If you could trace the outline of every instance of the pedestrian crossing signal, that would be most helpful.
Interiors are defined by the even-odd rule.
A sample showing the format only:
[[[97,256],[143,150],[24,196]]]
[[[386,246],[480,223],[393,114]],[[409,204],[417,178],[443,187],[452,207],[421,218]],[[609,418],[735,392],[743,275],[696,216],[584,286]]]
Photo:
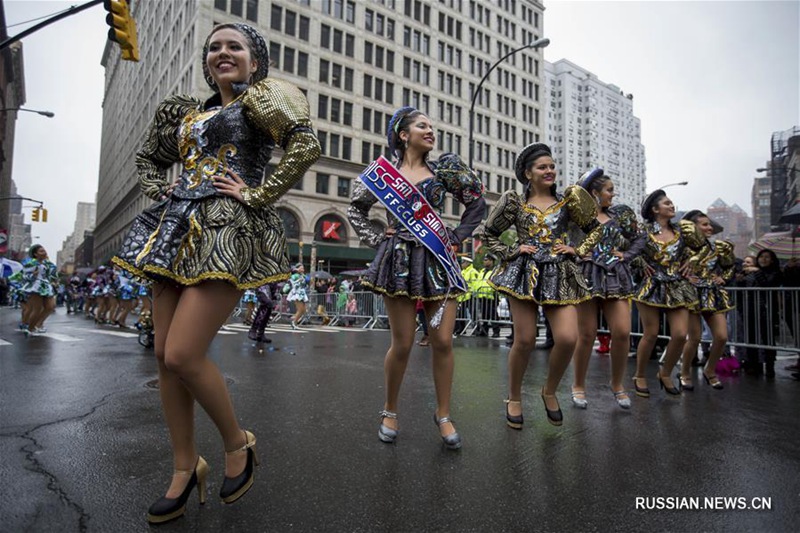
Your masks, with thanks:
[[[122,59],[126,60],[139,61],[139,52],[135,19],[131,16],[128,2],[125,0],[104,0],[104,8],[109,12],[105,19],[110,28],[108,32],[108,38],[113,41],[119,44],[121,51]]]

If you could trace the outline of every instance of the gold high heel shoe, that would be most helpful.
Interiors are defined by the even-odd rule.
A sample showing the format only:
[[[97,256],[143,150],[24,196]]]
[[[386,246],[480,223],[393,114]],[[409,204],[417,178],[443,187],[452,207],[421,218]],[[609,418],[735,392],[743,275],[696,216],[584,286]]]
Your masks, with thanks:
[[[254,481],[254,472],[255,468],[259,463],[255,450],[256,438],[250,431],[244,431],[246,442],[242,447],[232,451],[226,451],[226,455],[230,455],[242,452],[247,452],[247,461],[244,469],[240,474],[233,478],[225,476],[220,491],[220,496],[223,502],[227,504],[233,503],[243,496],[252,486]]]
[[[174,470],[174,473],[180,475],[190,475],[191,477],[183,491],[177,498],[173,498],[161,497],[149,507],[147,518],[149,523],[155,524],[170,521],[179,517],[185,513],[187,501],[192,490],[197,486],[199,499],[200,504],[204,504],[206,499],[206,480],[209,468],[205,460],[199,455],[194,470]]]

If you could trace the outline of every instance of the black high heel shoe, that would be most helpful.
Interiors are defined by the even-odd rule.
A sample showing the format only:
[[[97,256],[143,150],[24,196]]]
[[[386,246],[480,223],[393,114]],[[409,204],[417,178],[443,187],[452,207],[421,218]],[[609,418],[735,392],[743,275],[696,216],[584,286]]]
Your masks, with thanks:
[[[256,438],[250,431],[244,431],[246,439],[246,443],[241,448],[231,451],[226,451],[226,455],[231,455],[245,451],[247,454],[247,460],[245,468],[238,476],[231,478],[225,476],[220,491],[220,496],[223,502],[227,504],[233,503],[243,496],[252,486],[254,481],[254,472],[255,468],[259,463],[255,450]]]
[[[550,397],[555,398],[555,395],[544,395],[544,389],[542,389],[541,395],[544,405],[547,417],[549,423],[555,426],[561,426],[563,421],[563,415],[560,407],[555,410],[550,410],[547,405],[546,397]]]
[[[675,376],[677,377],[679,384],[681,390],[692,391],[694,390],[694,387],[692,383],[689,379],[686,379],[679,375]]]
[[[681,393],[679,389],[673,386],[671,387],[666,386],[663,381],[664,378],[661,377],[660,373],[657,373],[657,378],[660,384],[660,388],[664,390],[667,394],[675,396],[679,396]]]
[[[197,486],[199,499],[200,504],[204,504],[206,499],[206,480],[208,472],[208,466],[206,461],[199,455],[194,470],[175,470],[175,474],[187,475],[191,475],[190,479],[182,493],[176,498],[170,498],[162,497],[152,504],[148,511],[147,519],[149,523],[158,524],[173,520],[181,516],[185,513],[187,500],[193,489]]]
[[[506,415],[507,425],[514,429],[521,430],[523,426],[524,419],[522,414],[518,415],[510,415],[508,411],[508,404],[513,403],[521,405],[521,401],[513,401],[509,399],[505,399],[504,402],[506,405]]]
[[[634,384],[635,394],[640,397],[646,398],[650,398],[650,392],[648,387],[639,388],[638,384],[637,379],[645,379],[643,378],[637,378],[635,375],[632,379]]]
[[[716,390],[720,390],[724,388],[723,384],[720,382],[719,378],[715,375],[710,377],[705,374],[705,371],[703,371],[702,374],[706,383]]]
[[[462,444],[461,437],[456,431],[447,435],[441,437],[444,444],[448,449],[455,450],[461,448]],[[436,412],[434,412],[433,417],[435,423],[439,428],[442,424],[449,423],[454,423],[449,417],[438,418]]]

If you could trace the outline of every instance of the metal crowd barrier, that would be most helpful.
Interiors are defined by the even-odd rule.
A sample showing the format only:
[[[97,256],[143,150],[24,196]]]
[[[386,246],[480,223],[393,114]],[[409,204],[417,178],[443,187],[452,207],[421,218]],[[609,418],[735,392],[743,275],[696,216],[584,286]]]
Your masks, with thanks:
[[[727,314],[729,345],[743,348],[776,350],[800,353],[800,288],[726,288],[736,309]],[[310,293],[305,322],[311,324],[349,326],[371,329],[389,329],[388,319],[382,296],[371,292],[349,292],[346,298],[341,298],[339,293]],[[501,305],[502,296],[492,292],[491,297],[472,293],[469,300],[460,301],[455,330],[457,334],[467,336],[478,334],[482,328],[491,329],[495,326],[508,329],[512,324],[511,316],[504,316],[507,305]],[[289,320],[294,312],[294,305],[286,300],[286,295],[282,295],[274,310],[273,321]],[[632,337],[641,337],[642,330],[635,304],[632,308]],[[669,339],[669,332],[666,320],[662,320],[662,327],[658,338]],[[242,303],[234,312],[235,316],[241,315],[246,306]],[[607,332],[601,316],[599,332]],[[540,337],[545,332],[541,328]]]

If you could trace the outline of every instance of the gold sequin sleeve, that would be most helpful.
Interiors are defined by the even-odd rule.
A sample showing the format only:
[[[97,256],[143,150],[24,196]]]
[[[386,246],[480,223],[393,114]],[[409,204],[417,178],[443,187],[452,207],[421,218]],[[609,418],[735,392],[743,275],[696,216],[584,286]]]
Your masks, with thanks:
[[[261,186],[254,188],[243,188],[241,192],[245,203],[250,207],[259,208],[273,203],[287,192],[305,173],[321,154],[320,145],[312,127],[307,99],[297,87],[281,80],[265,79],[249,88],[242,97],[242,103],[246,110],[246,116],[260,129],[270,136],[276,144],[284,149],[284,154],[273,173],[265,179]]]
[[[519,235],[516,245],[512,247],[504,243],[500,238],[501,234],[514,225],[516,222],[520,211],[521,201],[518,195],[514,190],[504,192],[489,214],[484,224],[484,229],[483,233],[486,246],[488,250],[502,261],[512,259],[519,255]]]
[[[735,260],[734,245],[728,241],[717,241],[716,245],[717,247],[719,259],[718,264],[721,270],[720,277],[727,282],[733,278],[735,271]]]
[[[602,240],[602,225],[599,225],[581,240],[579,245],[575,249],[577,257],[583,257],[590,253],[594,248]]]
[[[597,213],[597,206],[589,193],[582,187],[573,185],[567,188],[564,194],[567,202],[566,207],[571,220],[581,228],[587,234],[597,227],[598,223],[596,219]]]
[[[176,95],[166,98],[157,108],[155,116],[148,130],[141,148],[137,153],[135,158],[140,188],[143,194],[154,200],[160,200],[167,186],[166,171],[174,164],[181,160],[178,144],[178,129],[183,119],[191,110],[195,109],[201,104],[200,100],[184,95]]]
[[[706,242],[706,238],[692,221],[686,220],[680,220],[679,225],[680,233],[688,247],[696,250],[702,247]]]

